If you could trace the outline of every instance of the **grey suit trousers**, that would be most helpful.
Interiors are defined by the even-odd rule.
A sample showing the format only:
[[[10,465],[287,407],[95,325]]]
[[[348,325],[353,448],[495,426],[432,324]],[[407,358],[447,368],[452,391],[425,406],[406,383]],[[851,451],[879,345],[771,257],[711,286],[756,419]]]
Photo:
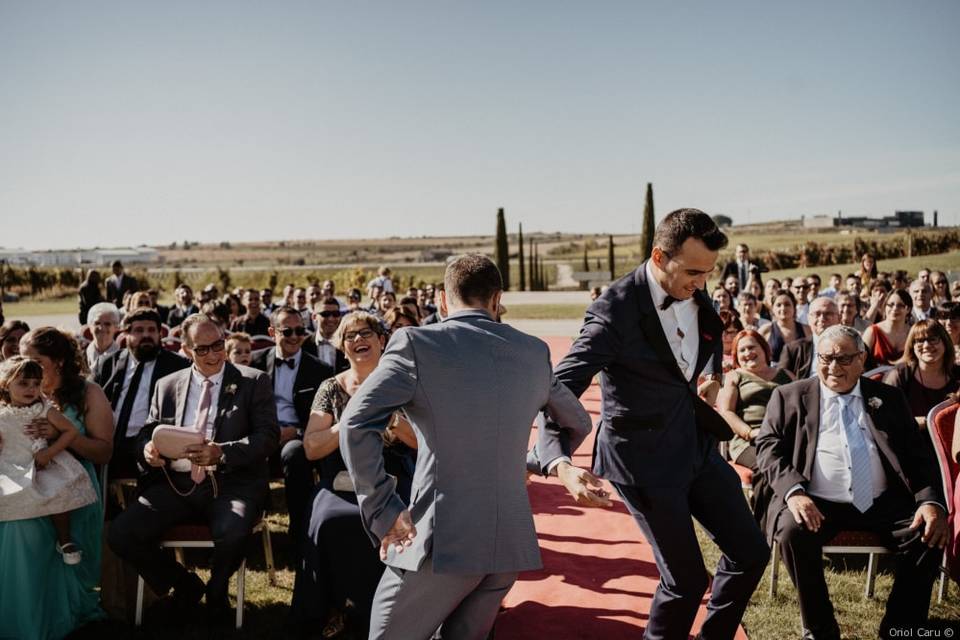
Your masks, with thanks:
[[[432,570],[432,557],[427,557],[418,571],[410,571],[387,566],[378,587],[373,601],[369,640],[426,640],[433,637],[439,627],[441,640],[484,640],[492,628],[501,602],[518,577],[518,572],[474,575],[452,574],[437,574]]]

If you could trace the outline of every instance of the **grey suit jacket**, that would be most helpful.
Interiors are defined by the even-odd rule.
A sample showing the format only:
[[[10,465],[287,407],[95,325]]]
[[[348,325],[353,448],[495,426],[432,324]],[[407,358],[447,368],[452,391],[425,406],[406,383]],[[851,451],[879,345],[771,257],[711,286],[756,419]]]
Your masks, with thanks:
[[[217,477],[224,491],[230,491],[258,502],[267,496],[269,473],[267,459],[278,447],[279,433],[270,378],[260,371],[226,362],[212,438],[223,451],[225,462],[217,467]],[[154,429],[160,424],[182,426],[188,417],[184,416],[192,371],[191,367],[160,378],[154,394],[148,419],[138,437],[137,458],[143,468],[149,468],[143,457],[143,446],[150,441]]]
[[[351,399],[340,421],[340,450],[355,484],[363,521],[376,545],[389,530],[404,507],[383,467],[381,434],[393,412],[403,407],[417,436],[418,451],[409,509],[418,533],[412,546],[399,554],[390,549],[386,564],[398,568],[416,571],[430,554],[435,573],[480,574],[514,572],[538,568],[542,565],[525,483],[525,460],[533,419],[545,407],[559,424],[570,431],[572,439],[583,438],[591,429],[590,419],[574,396],[552,374],[547,344],[496,321],[480,310],[458,312],[439,324],[402,330],[394,334],[378,366]]]

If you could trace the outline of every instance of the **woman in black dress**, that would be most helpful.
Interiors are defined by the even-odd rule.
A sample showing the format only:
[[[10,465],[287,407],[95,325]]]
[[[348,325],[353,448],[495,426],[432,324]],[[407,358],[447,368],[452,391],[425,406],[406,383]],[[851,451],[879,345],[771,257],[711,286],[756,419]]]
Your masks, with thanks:
[[[334,346],[343,351],[350,364],[349,369],[323,382],[317,391],[303,442],[307,459],[318,461],[320,476],[316,495],[312,501],[306,540],[301,540],[303,564],[298,568],[291,609],[294,622],[302,628],[323,626],[323,637],[338,637],[348,623],[357,634],[365,637],[374,593],[384,569],[376,548],[363,528],[354,488],[339,449],[339,419],[351,397],[370,373],[375,369],[385,346],[386,336],[380,319],[370,313],[357,311],[345,317],[332,339]],[[396,413],[384,435],[384,464],[387,472],[396,479],[398,493],[405,503],[409,500],[415,461],[416,440],[410,425],[401,414]]]

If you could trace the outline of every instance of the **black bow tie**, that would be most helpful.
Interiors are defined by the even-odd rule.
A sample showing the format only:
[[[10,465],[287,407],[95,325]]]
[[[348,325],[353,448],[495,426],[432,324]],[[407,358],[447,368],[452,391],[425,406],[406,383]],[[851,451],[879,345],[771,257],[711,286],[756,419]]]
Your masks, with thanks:
[[[293,370],[296,366],[296,360],[295,358],[292,358],[288,359],[282,360],[283,363],[287,365]]]
[[[660,305],[660,309],[666,311],[673,303],[679,300],[668,294]]]

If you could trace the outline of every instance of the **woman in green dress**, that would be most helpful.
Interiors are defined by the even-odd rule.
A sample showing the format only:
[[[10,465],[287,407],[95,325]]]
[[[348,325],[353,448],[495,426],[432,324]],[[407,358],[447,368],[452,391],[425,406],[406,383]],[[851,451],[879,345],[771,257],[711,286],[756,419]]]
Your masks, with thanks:
[[[0,522],[0,638],[17,638],[23,640],[42,640],[62,638],[84,624],[104,617],[99,601],[101,535],[103,524],[102,506],[99,501],[71,512],[70,530],[74,541],[82,549],[82,561],[75,565],[66,565],[56,551],[56,533],[48,517]],[[94,465],[107,463],[112,452],[113,420],[111,406],[99,386],[84,380],[85,358],[74,338],[51,327],[42,327],[29,332],[21,339],[20,353],[38,361],[44,367],[42,389],[46,397],[75,424],[80,433],[68,449],[84,466],[98,495],[100,491]],[[40,421],[32,426],[32,435],[47,438],[55,438],[58,432],[49,424]]]
[[[759,429],[774,387],[790,382],[794,379],[793,373],[770,365],[771,355],[770,346],[758,331],[748,329],[737,333],[732,346],[733,370],[726,374],[723,386],[717,400],[717,409],[736,435],[729,443],[729,459],[736,463],[757,472],[756,450],[753,441]]]

